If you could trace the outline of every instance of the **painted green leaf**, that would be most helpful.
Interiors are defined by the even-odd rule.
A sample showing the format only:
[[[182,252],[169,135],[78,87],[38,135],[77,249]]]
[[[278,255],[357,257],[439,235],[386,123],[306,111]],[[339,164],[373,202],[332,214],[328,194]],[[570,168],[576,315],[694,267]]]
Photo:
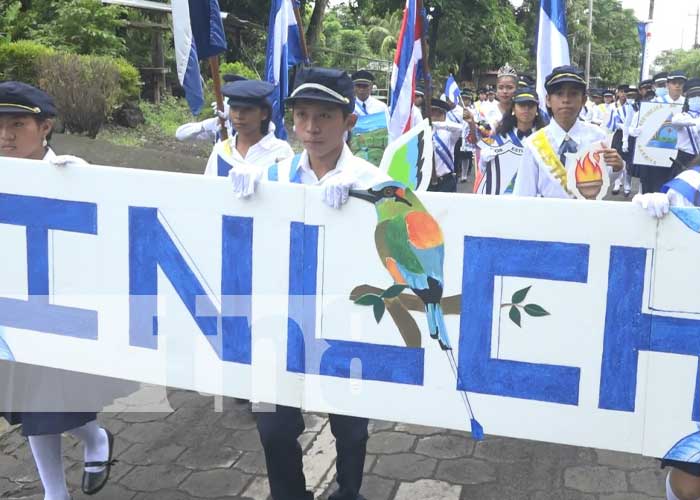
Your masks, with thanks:
[[[387,299],[394,298],[398,296],[406,289],[406,285],[395,284],[385,290],[380,296]]]
[[[379,323],[381,320],[383,316],[385,311],[385,307],[384,302],[380,300],[380,301],[375,303],[373,307],[373,310],[376,322]]]
[[[536,317],[540,317],[550,315],[550,313],[540,306],[536,304],[528,304],[524,306],[525,312],[530,316]]]
[[[512,297],[511,301],[515,304],[519,304],[524,301],[528,293],[531,288],[531,286],[522,289],[515,292]]]
[[[511,306],[509,313],[509,318],[519,327],[521,327],[521,314],[519,310],[516,306]]]
[[[380,296],[375,294],[368,293],[361,296],[356,299],[353,303],[360,305],[372,305],[383,302]]]

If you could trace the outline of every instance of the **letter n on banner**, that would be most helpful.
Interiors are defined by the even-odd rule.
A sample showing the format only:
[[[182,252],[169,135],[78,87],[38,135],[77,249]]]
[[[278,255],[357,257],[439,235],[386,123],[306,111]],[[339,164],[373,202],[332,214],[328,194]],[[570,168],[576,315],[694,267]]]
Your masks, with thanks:
[[[249,364],[251,360],[251,338],[252,250],[253,218],[222,216],[222,269],[221,278],[222,312],[218,309],[173,239],[177,238],[169,227],[164,227],[162,216],[156,208],[129,207],[129,235],[130,343],[139,347],[157,348],[158,319],[157,302],[158,289],[157,272],[158,266],[167,277],[190,314],[221,360]]]
[[[589,252],[589,245],[476,237],[466,236],[464,246],[464,259],[461,306],[459,353],[459,376],[458,389],[473,392],[531,400],[573,405],[577,405],[579,397],[580,368],[491,358],[491,338],[492,334],[494,283],[496,276],[506,276],[587,283]]]

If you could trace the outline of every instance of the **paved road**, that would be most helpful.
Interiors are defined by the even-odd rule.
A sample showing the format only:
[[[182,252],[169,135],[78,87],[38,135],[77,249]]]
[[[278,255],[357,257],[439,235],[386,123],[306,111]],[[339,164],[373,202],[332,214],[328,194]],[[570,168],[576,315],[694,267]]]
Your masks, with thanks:
[[[503,438],[490,438],[476,444],[467,433],[388,422],[372,421],[363,493],[370,500],[645,500],[664,498],[664,476],[656,460],[615,452]],[[137,396],[129,399],[134,406],[99,415],[101,422],[116,435],[116,464],[110,484],[95,498],[119,500],[242,499],[264,500],[268,495],[264,462],[252,412],[249,408],[234,401],[185,391],[144,386]],[[79,137],[57,136],[54,141],[58,148],[100,163],[201,173],[204,160],[151,151],[134,152],[115,146],[101,144]],[[0,423],[0,498],[42,500],[42,491],[26,441],[15,428],[8,428]],[[309,484],[321,499],[333,489],[335,450],[328,422],[324,415],[306,414],[307,431],[300,437],[305,453],[305,470]],[[81,473],[81,448],[67,435],[64,440],[68,480],[76,500],[86,498],[78,492]],[[470,186],[461,183],[459,191],[469,192]],[[148,404],[149,412],[140,411],[144,406]]]

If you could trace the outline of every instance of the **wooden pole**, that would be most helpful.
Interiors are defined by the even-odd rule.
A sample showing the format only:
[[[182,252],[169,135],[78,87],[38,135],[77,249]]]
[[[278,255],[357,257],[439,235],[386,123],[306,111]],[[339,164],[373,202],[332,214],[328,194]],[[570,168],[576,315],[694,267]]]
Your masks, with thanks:
[[[294,8],[293,8],[300,35],[301,48],[304,56],[305,61],[309,62],[309,54],[302,22],[302,19],[299,7],[294,1]]]
[[[216,96],[217,109],[223,112],[224,109],[223,98],[221,91],[221,81],[219,67],[219,58],[217,54],[208,58],[214,86],[215,97]],[[226,120],[219,117],[219,121],[221,128],[221,140],[228,140],[228,135],[226,125]]]

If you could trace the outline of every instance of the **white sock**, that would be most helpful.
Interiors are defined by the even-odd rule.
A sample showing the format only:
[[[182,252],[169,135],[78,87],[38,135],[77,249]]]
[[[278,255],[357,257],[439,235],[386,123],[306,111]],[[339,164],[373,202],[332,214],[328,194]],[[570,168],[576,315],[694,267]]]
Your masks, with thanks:
[[[106,431],[98,426],[96,419],[80,427],[72,429],[67,432],[79,439],[84,443],[84,458],[85,462],[100,462],[107,461],[109,457],[109,445]],[[105,467],[85,467],[86,472],[100,472]]]
[[[61,448],[61,434],[50,434],[48,435],[29,436],[28,438],[31,449],[45,493],[44,500],[69,500],[70,496],[67,488]]]
[[[667,500],[680,500],[674,493],[671,487],[670,480],[671,473],[670,471],[667,475],[666,482],[666,494]]]

